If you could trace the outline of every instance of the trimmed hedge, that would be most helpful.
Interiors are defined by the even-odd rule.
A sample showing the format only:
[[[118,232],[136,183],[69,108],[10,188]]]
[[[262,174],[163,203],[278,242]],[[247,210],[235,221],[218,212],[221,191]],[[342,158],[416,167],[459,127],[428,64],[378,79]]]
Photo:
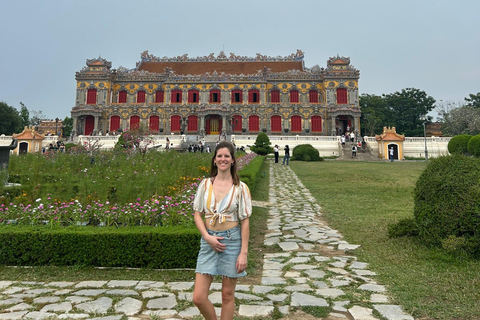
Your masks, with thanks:
[[[468,142],[467,148],[469,153],[474,156],[476,157],[480,157],[480,135],[478,135],[471,137],[471,138]]]
[[[134,227],[124,228],[102,227],[77,227],[55,228],[36,226],[0,226],[0,265],[27,265],[31,266],[40,265],[81,265],[111,267],[166,268],[195,268],[199,248],[200,234],[196,228],[174,227]]]
[[[239,172],[240,180],[247,184],[252,194],[255,191],[257,182],[261,176],[261,168],[265,160],[266,156],[256,156],[252,161]]]
[[[468,144],[469,140],[473,137],[470,135],[464,134],[466,135],[459,135],[452,137],[452,138],[449,142],[447,148],[450,154],[454,154],[467,155],[468,153]]]
[[[431,160],[427,167],[418,180],[415,187],[414,210],[415,222],[420,238],[427,244],[437,245],[449,250],[454,247],[467,255],[480,257],[480,160],[468,156],[453,155],[441,157]]]
[[[319,156],[319,154],[318,150],[313,147],[312,145],[308,144],[303,144],[301,145],[297,145],[293,150],[292,156],[292,160],[307,161],[321,161],[325,160],[323,158]]]

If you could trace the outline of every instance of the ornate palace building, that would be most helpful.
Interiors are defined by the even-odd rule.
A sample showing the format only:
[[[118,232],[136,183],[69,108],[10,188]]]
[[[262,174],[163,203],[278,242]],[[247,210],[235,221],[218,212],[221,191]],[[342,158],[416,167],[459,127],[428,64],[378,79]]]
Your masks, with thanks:
[[[274,135],[337,135],[350,129],[358,133],[360,128],[360,114],[358,85],[359,71],[349,64],[351,59],[337,56],[329,59],[326,68],[319,67],[305,68],[303,51],[299,50],[294,54],[284,57],[269,57],[258,54],[254,57],[221,54],[190,58],[186,55],[173,58],[158,58],[144,51],[135,68],[130,70],[125,68],[111,69],[112,63],[102,58],[87,60],[86,67],[76,73],[77,86],[75,107],[71,111],[74,135],[86,135],[135,129],[142,125],[159,134],[181,133],[203,136],[207,135],[256,134],[261,131]]]

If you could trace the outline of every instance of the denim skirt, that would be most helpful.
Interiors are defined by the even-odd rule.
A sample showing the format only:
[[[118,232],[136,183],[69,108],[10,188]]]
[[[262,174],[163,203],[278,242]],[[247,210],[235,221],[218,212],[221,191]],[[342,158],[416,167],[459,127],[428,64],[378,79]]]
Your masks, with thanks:
[[[241,250],[241,231],[239,226],[223,231],[217,231],[206,229],[210,236],[211,235],[225,238],[218,241],[226,245],[224,252],[215,252],[211,246],[205,241],[203,237],[201,239],[200,250],[198,256],[196,268],[196,273],[204,274],[208,274],[213,276],[220,275],[232,278],[242,277],[246,275],[246,272],[237,273],[236,268],[236,262]]]

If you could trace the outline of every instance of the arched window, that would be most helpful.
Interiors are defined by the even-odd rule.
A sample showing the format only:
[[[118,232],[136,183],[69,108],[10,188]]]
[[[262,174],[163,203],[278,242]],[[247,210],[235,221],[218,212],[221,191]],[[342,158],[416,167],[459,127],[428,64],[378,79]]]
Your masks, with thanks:
[[[243,94],[242,90],[236,89],[237,90],[232,90],[231,95],[231,103],[242,103],[243,101]]]
[[[199,91],[197,90],[189,90],[188,93],[188,103],[198,103],[199,101]]]
[[[214,89],[210,90],[210,103],[221,103],[221,91],[217,89]]]
[[[140,121],[140,117],[138,116],[132,116],[130,119],[130,130],[132,131],[137,130],[139,129]]]
[[[159,116],[153,115],[149,117],[149,130],[152,132],[159,132]]]
[[[137,103],[145,103],[146,99],[146,92],[142,90],[137,92]]]
[[[290,103],[299,103],[299,94],[298,90],[291,90],[290,93]]]
[[[273,103],[280,103],[280,91],[278,90],[271,90],[270,93],[270,102]]]
[[[319,103],[318,92],[317,90],[310,90],[309,93],[309,102],[313,104],[314,103]]]
[[[346,104],[348,103],[347,98],[347,89],[345,88],[337,88],[337,104]]]
[[[242,116],[240,115],[234,115],[232,121],[232,125],[234,133],[235,132],[241,132],[242,128]]]
[[[120,91],[119,90],[118,99],[118,103],[126,103],[127,101],[127,92],[124,90]]]
[[[322,120],[321,116],[312,116],[311,119],[311,129],[312,133],[315,132],[317,133],[322,132]]]
[[[87,94],[87,104],[96,104],[97,96],[97,90],[95,89],[88,89]]]
[[[182,91],[180,90],[172,90],[171,95],[171,103],[182,103]]]
[[[275,133],[281,132],[282,128],[281,121],[281,116],[277,115],[273,115],[272,117],[271,115],[271,132],[277,132]]]
[[[197,132],[198,130],[198,117],[195,115],[189,115],[188,118],[188,124],[187,131],[190,132]]]
[[[117,132],[120,127],[120,116],[112,116],[110,119],[110,127],[109,131],[112,132]]]
[[[291,117],[291,131],[294,132],[301,132],[302,130],[302,124],[301,117],[297,115],[295,115]]]
[[[248,91],[248,102],[251,103],[259,103],[260,101],[260,97],[259,90],[255,89],[252,89]]]
[[[163,103],[164,101],[164,91],[162,90],[158,90],[157,92],[156,90],[155,97],[155,103]]]
[[[255,115],[251,115],[250,117],[249,115],[249,132],[259,132],[259,116]]]
[[[170,125],[171,129],[171,132],[180,132],[180,125],[181,117],[178,115],[175,115],[171,116],[171,121]]]

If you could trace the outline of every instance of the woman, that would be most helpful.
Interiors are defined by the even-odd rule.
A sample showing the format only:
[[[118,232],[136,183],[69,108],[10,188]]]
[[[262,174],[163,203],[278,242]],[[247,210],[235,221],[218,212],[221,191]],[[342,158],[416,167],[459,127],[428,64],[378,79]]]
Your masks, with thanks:
[[[242,277],[246,275],[249,234],[249,220],[252,210],[250,193],[247,185],[240,181],[237,172],[234,146],[229,142],[223,141],[216,146],[211,163],[210,178],[204,179],[199,186],[194,201],[194,221],[202,237],[197,263],[195,285],[193,297],[193,301],[206,320],[217,319],[214,307],[208,298],[210,286],[215,275],[222,275],[222,304],[221,319],[233,319],[235,307],[235,288],[238,277]]]
[[[274,149],[275,163],[278,163],[279,155],[279,147],[280,146],[276,145],[275,144]]]

